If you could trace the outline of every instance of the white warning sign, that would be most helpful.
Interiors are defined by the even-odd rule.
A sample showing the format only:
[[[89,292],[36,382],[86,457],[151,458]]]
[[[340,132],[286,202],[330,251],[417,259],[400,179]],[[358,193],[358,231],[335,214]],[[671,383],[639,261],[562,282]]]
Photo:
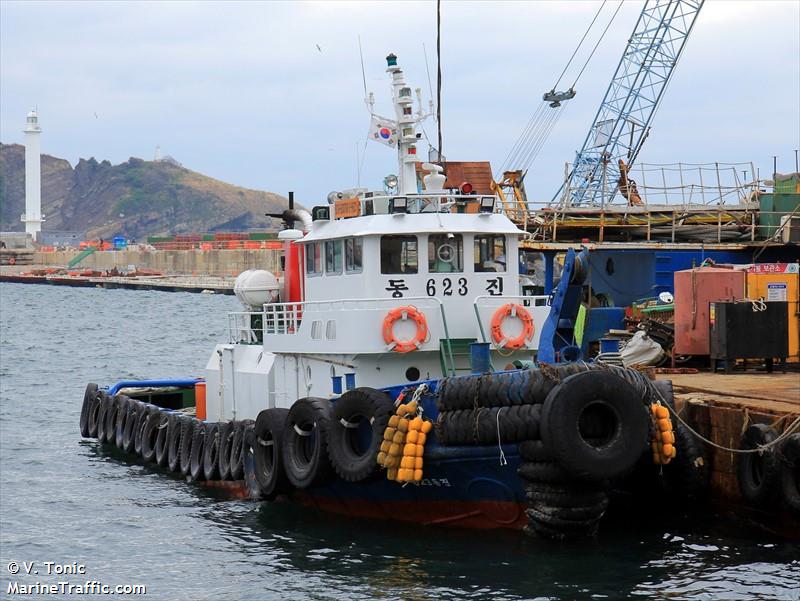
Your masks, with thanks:
[[[767,301],[787,301],[787,283],[769,283],[767,286]]]

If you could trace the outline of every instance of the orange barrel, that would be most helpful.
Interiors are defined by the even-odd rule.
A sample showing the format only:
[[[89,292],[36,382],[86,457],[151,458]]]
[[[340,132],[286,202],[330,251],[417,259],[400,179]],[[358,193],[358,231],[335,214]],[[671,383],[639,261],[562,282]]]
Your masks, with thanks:
[[[196,418],[199,420],[206,420],[206,382],[197,381],[195,385]]]

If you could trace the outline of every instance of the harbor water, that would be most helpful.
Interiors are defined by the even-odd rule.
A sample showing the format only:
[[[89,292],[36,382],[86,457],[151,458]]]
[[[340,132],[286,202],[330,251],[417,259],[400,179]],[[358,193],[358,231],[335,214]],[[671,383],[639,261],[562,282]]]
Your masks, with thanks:
[[[84,387],[89,380],[106,385],[120,379],[200,376],[214,343],[228,340],[226,311],[239,309],[236,299],[228,296],[1,284],[0,291],[0,585],[4,599],[13,584],[101,581],[105,585],[146,585],[145,599],[189,600],[208,599],[627,599],[800,599],[800,545],[775,538],[747,524],[707,514],[665,517],[653,511],[645,524],[604,523],[598,540],[565,544],[533,540],[514,532],[489,533],[356,520],[321,514],[291,505],[233,500],[126,457],[79,436],[78,423]],[[48,574],[45,564],[85,567],[79,575]]]

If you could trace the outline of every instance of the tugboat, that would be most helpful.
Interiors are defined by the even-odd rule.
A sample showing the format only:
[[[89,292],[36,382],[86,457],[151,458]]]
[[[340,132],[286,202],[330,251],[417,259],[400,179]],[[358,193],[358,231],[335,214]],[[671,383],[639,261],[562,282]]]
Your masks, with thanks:
[[[469,186],[448,189],[441,164],[418,161],[418,124],[428,116],[420,105],[414,112],[414,97],[394,54],[387,57],[395,119],[372,115],[373,137],[398,151],[398,173],[385,179],[383,190],[354,189],[330,193],[328,203],[308,211],[291,207],[283,213],[283,277],[253,269],[238,276],[235,291],[247,310],[229,314],[231,342],[216,345],[205,368],[205,380],[126,381],[104,389],[92,383],[86,389],[80,431],[198,481],[264,500],[284,499],[341,514],[475,528],[525,528],[530,534],[551,538],[594,536],[609,503],[609,484],[644,462],[661,467],[671,461],[680,445],[670,419],[671,391],[668,383],[652,383],[638,372],[599,362],[558,363],[569,358],[569,347],[558,343],[561,309],[580,301],[585,256],[570,250],[558,285],[551,295],[523,295],[517,257],[522,231],[499,210],[497,196],[472,193]],[[541,345],[553,363],[535,363]]]

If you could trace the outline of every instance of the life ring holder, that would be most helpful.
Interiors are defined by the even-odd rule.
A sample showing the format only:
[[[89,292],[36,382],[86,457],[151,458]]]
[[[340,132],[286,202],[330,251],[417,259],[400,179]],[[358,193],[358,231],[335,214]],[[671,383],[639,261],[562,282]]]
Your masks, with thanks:
[[[415,351],[428,339],[429,331],[425,315],[417,308],[411,305],[394,308],[389,311],[383,321],[382,332],[384,341],[388,350],[400,353],[405,353]],[[394,335],[393,328],[395,323],[400,320],[406,320],[408,319],[413,320],[416,324],[416,331],[414,337],[408,340],[400,340]]]
[[[533,319],[530,313],[523,305],[515,303],[507,303],[496,310],[493,315],[491,321],[491,331],[492,339],[498,349],[516,350],[524,347],[527,341],[531,340],[535,332]],[[502,328],[504,320],[508,317],[515,317],[521,320],[523,324],[523,330],[518,336],[511,338],[505,335]]]

